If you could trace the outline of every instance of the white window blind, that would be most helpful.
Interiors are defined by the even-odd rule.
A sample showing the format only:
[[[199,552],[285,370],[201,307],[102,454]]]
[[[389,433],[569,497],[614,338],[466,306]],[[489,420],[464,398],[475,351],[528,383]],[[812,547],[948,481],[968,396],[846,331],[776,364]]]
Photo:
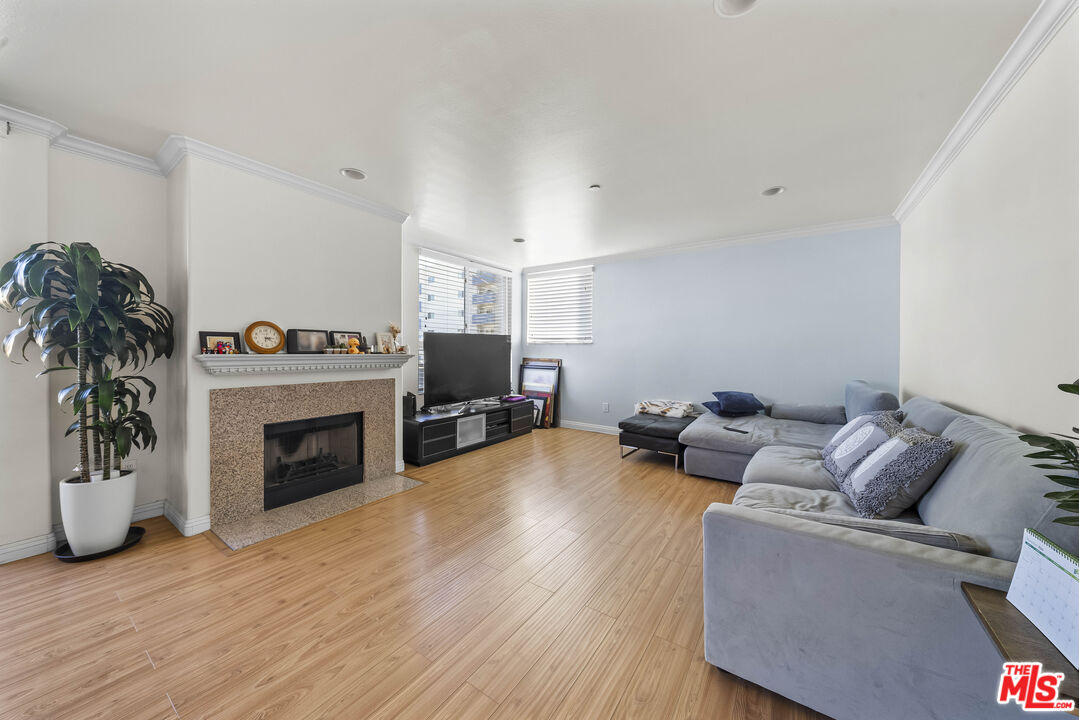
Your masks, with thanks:
[[[418,384],[419,393],[424,391],[424,349],[423,338],[425,332],[457,333],[511,334],[511,315],[512,279],[506,271],[481,265],[464,259],[429,251],[420,251],[419,263]]]
[[[578,267],[527,274],[527,342],[534,344],[592,344],[593,266]]]

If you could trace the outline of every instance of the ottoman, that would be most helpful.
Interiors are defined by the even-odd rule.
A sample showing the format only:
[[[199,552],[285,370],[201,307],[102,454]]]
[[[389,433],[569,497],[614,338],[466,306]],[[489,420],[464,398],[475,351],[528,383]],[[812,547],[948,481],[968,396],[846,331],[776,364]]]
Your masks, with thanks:
[[[678,439],[680,433],[696,418],[692,417],[680,418],[646,414],[636,414],[617,423],[620,430],[619,439],[621,457],[625,457],[639,449],[644,449],[673,456],[675,469],[679,467],[685,447]],[[623,452],[624,448],[630,448],[630,453]]]

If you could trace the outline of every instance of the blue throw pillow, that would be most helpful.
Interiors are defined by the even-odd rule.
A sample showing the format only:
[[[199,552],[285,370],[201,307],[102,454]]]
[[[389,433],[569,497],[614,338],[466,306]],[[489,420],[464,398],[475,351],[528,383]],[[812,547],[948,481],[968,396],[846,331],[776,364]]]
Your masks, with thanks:
[[[751,393],[731,391],[717,391],[712,393],[718,403],[719,411],[713,410],[717,415],[729,416],[752,415],[764,409],[764,405]]]
[[[701,403],[715,415],[726,417],[737,417],[748,416],[757,414],[756,412],[750,411],[739,412],[733,411],[723,411],[719,402],[714,400]]]

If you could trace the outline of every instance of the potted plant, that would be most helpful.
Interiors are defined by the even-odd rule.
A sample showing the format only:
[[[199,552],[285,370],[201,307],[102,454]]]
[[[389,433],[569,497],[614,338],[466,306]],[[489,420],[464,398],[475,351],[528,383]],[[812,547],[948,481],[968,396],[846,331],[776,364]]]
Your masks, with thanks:
[[[88,243],[59,244],[51,242],[34,244],[0,267],[0,309],[20,312],[20,325],[3,340],[3,351],[11,358],[21,338],[20,354],[25,360],[27,348],[35,342],[46,367],[38,377],[54,372],[75,372],[75,382],[58,392],[58,403],[69,408],[77,418],[67,430],[79,437],[78,476],[60,481],[61,516],[69,545],[76,556],[95,554],[121,546],[125,540],[134,505],[136,473],[120,471],[120,462],[135,447],[153,450],[157,439],[150,416],[139,409],[144,389],[152,403],[157,387],[142,375],[121,373],[126,367],[135,370],[173,353],[173,315],[155,300],[153,289],[143,274],[129,266],[103,260],[98,250]],[[92,442],[94,465],[89,461]]]
[[[1075,526],[1079,526],[1079,451],[1074,441],[1079,440],[1079,437],[1063,434],[1056,434],[1052,436],[1026,434],[1019,437],[1029,445],[1042,449],[1025,456],[1029,458],[1048,461],[1033,465],[1037,468],[1052,471],[1045,476],[1068,490],[1047,493],[1045,497],[1055,501],[1059,509],[1072,514],[1055,518],[1054,522]],[[1061,391],[1079,396],[1079,379],[1073,383],[1057,385]],[[1079,427],[1072,427],[1073,432],[1079,433]],[[1066,472],[1072,474],[1060,474]]]

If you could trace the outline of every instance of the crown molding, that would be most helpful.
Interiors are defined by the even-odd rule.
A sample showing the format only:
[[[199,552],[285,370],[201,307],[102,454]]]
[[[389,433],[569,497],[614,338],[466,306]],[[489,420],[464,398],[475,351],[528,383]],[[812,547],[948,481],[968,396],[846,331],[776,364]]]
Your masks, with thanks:
[[[602,264],[607,262],[659,256],[724,246],[756,243],[832,234],[860,230],[868,230],[898,225],[896,220],[892,215],[884,216],[755,233],[721,237],[702,241],[583,258],[563,262],[540,265],[526,266],[521,271],[525,273],[554,270],[592,264]]]
[[[117,164],[161,178],[164,174],[153,159],[65,133],[53,139],[51,146],[55,148],[83,156]]]
[[[8,106],[0,104],[0,121],[7,121],[13,126],[23,131],[48,138],[51,141],[67,132],[66,126],[51,120]]]
[[[0,105],[0,121],[6,121],[20,130],[47,138],[51,147],[87,157],[125,166],[152,175],[159,176],[163,175],[156,162],[152,159],[69,134],[67,127],[54,121],[5,105]]]
[[[352,194],[246,157],[185,136],[170,135],[157,153],[157,165],[166,176],[187,155],[204,159],[299,189],[307,193],[357,208],[402,224],[409,215],[395,208]]]
[[[1079,0],[1043,0],[1003,57],[896,209],[893,216],[902,223],[936,183],[1009,92],[1079,6]]]

